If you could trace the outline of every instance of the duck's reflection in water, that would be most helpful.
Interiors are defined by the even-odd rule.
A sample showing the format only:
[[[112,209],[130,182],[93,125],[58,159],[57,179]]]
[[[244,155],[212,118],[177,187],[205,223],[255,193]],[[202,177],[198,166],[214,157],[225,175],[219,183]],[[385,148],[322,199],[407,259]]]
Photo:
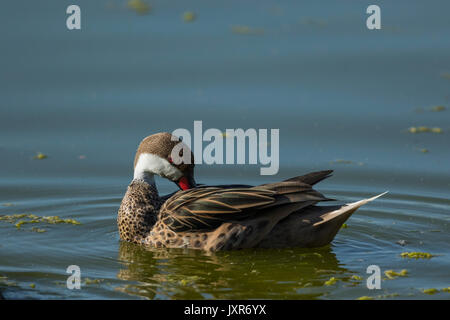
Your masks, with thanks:
[[[134,295],[152,299],[314,299],[327,294],[328,287],[323,283],[332,277],[345,279],[350,277],[349,270],[341,267],[330,245],[319,249],[251,249],[213,253],[208,253],[196,250],[170,249],[153,249],[121,241],[119,251],[119,259],[123,267],[118,273],[118,278],[129,282],[118,290]]]

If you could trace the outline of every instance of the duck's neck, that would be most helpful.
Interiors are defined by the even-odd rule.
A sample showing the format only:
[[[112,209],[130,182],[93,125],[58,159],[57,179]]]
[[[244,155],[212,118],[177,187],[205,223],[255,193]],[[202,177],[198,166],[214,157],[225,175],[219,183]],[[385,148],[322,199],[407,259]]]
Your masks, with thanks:
[[[145,182],[152,186],[154,186],[156,190],[156,185],[155,183],[154,174],[149,172],[143,171],[135,170],[133,180],[140,180]]]
[[[147,174],[137,175],[135,173],[133,180],[130,184],[120,206],[118,214],[118,222],[120,238],[125,241],[140,242],[148,235],[151,229],[156,222],[161,204],[161,199],[158,192],[153,175],[146,173]]]

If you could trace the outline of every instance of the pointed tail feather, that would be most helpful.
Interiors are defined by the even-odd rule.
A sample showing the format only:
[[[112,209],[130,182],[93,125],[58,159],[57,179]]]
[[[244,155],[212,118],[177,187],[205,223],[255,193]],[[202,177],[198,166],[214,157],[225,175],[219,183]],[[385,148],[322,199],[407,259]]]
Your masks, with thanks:
[[[336,210],[327,213],[323,215],[322,216],[323,220],[314,224],[314,226],[322,224],[327,222],[339,216],[344,216],[349,215],[346,219],[354,212],[359,208],[364,205],[388,193],[388,191],[386,191],[386,192],[370,198],[347,204]]]

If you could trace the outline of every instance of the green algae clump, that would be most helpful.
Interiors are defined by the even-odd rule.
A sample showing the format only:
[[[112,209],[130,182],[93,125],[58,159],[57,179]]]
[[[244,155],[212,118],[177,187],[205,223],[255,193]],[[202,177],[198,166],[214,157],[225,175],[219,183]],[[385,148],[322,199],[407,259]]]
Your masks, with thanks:
[[[42,160],[48,158],[48,156],[40,152],[39,152],[32,158],[38,160]]]
[[[446,107],[441,105],[437,105],[439,106],[435,106],[431,108],[431,111],[435,112],[439,112],[447,110],[446,109]]]
[[[141,15],[144,15],[149,13],[151,9],[151,7],[149,4],[142,0],[129,0],[127,6],[131,9],[132,9],[137,13]]]
[[[358,280],[359,281],[364,279],[360,276],[356,275],[352,275],[351,278],[353,280]]]
[[[341,159],[337,159],[333,161],[332,162],[332,163],[341,164],[353,164],[353,161],[349,160]]]
[[[330,286],[335,284],[336,282],[337,284],[338,279],[334,278],[336,277],[331,277],[330,279],[324,282],[325,285]]]
[[[59,224],[65,224],[80,225],[81,223],[76,220],[71,218],[63,219],[58,216],[46,216],[40,217],[36,215],[32,214],[27,214],[25,213],[23,214],[4,215],[0,216],[0,221],[4,221],[9,223],[14,224],[17,229],[21,229],[23,225],[27,224],[38,223]],[[34,227],[30,229],[32,231],[40,233],[46,232],[46,230]]]
[[[441,289],[442,292],[446,292],[450,293],[450,287],[445,288]]]
[[[263,30],[262,29],[258,29],[252,28],[248,26],[240,25],[233,25],[231,29],[233,33],[237,34],[250,35],[254,35],[263,34]]]
[[[105,279],[92,279],[86,278],[85,280],[85,284],[87,285],[92,284],[99,284]]]
[[[374,300],[374,298],[369,296],[362,296],[358,298],[356,299],[358,300]]]
[[[183,18],[184,22],[191,22],[195,21],[196,18],[196,14],[194,12],[188,11],[183,13]]]
[[[385,275],[390,279],[394,279],[398,277],[404,277],[408,275],[408,271],[405,269],[404,269],[399,272],[395,272],[394,270],[389,270],[385,271]]]
[[[421,126],[417,127],[410,127],[408,130],[408,132],[413,133],[423,133],[428,132],[435,133],[439,133],[439,134],[443,132],[443,129],[438,127],[434,127],[432,128],[424,126]]]
[[[11,207],[15,205],[12,203],[3,203],[2,206],[7,207]]]
[[[45,216],[43,217],[42,218],[42,222],[46,222],[52,224],[59,224],[63,223],[77,225],[78,225],[82,224],[74,219],[67,218],[69,219],[62,219],[58,216]]]
[[[423,293],[427,294],[432,295],[439,292],[440,291],[435,288],[431,288],[429,289],[425,289],[424,288]]]
[[[399,255],[403,258],[418,259],[429,259],[433,257],[434,255],[424,252],[404,252]]]

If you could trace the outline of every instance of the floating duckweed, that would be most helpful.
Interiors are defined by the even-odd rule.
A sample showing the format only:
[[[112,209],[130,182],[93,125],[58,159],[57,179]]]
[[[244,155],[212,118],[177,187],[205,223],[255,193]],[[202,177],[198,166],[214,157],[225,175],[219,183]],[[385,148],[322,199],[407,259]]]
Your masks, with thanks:
[[[148,14],[151,9],[151,7],[149,4],[142,0],[129,0],[128,3],[128,7],[132,9],[138,13],[138,14],[143,15]]]
[[[2,206],[7,207],[11,207],[15,205],[12,203],[3,203]]]
[[[431,128],[431,132],[436,133],[442,133],[443,131],[442,129],[438,127],[433,127],[435,128]]]
[[[9,279],[5,276],[0,276],[0,284],[6,286],[17,286],[17,283],[13,281],[7,280]]]
[[[23,218],[27,216],[27,214],[17,214],[13,215],[4,215],[0,216],[0,221],[4,221],[12,223],[19,219]]]
[[[335,283],[339,280],[334,277],[331,277],[330,279],[324,282],[325,285],[330,286],[335,284]]]
[[[439,292],[440,291],[435,288],[431,288],[429,289],[425,289],[424,288],[423,293],[432,295]]]
[[[374,300],[374,298],[369,296],[362,296],[358,298],[356,299],[358,300]]]
[[[443,132],[442,128],[436,127],[431,128],[429,127],[424,126],[421,126],[417,127],[411,127],[407,130],[411,133],[421,133],[428,132],[437,133],[441,133]]]
[[[248,34],[252,35],[263,34],[263,30],[261,29],[250,28],[250,27],[242,25],[235,25],[231,27],[233,33],[240,34]]]
[[[341,227],[343,229],[349,228],[348,227],[348,226],[345,222]]]
[[[82,224],[74,219],[67,218],[69,219],[62,219],[58,216],[46,216],[42,217],[43,222],[44,221],[51,224],[60,224],[62,223],[71,224],[77,225]]]
[[[186,11],[188,12],[184,12],[183,17],[184,22],[191,22],[195,20],[196,18],[196,16],[194,12]]]
[[[450,73],[449,72],[445,72],[441,74],[441,77],[445,79],[449,79],[450,81]]]
[[[395,272],[394,270],[389,270],[385,271],[385,275],[390,279],[395,279],[397,277],[402,277],[407,276],[408,272],[406,269],[404,269],[399,272]]]
[[[364,279],[360,276],[356,275],[352,275],[351,279],[356,280],[362,280]]]
[[[42,160],[42,159],[46,159],[48,156],[40,152],[39,151],[36,155],[36,156],[33,157],[33,159]]]
[[[423,149],[420,149],[420,152],[424,153],[428,153],[429,151],[429,150],[425,148],[421,148]]]
[[[442,292],[450,292],[450,287],[445,288],[441,289]]]
[[[76,220],[71,218],[63,219],[57,216],[48,216],[40,217],[36,215],[32,214],[16,214],[12,215],[6,215],[0,216],[0,221],[4,221],[9,223],[14,224],[17,229],[21,229],[24,224],[37,223],[62,224],[60,223],[77,225],[82,224]],[[33,227],[31,231],[42,233],[47,231],[46,230]]]
[[[435,112],[439,112],[447,110],[446,109],[446,107],[441,105],[437,106],[435,106],[431,108],[431,111]]]
[[[27,222],[23,220],[19,220],[21,221],[18,221],[15,225],[17,229],[20,229],[22,225],[26,223]]]
[[[429,259],[433,257],[433,255],[429,253],[423,252],[404,252],[400,254],[402,258],[408,258],[413,259],[411,258],[417,259],[421,258],[422,259]]]
[[[391,298],[399,296],[399,294],[397,293],[392,293],[390,294],[386,294],[377,296],[376,298],[380,299]]]
[[[30,286],[33,290],[36,286],[34,283],[31,283]]]
[[[186,286],[189,282],[189,281],[185,279],[181,279],[183,280],[180,280],[180,284],[183,286]]]
[[[92,279],[86,278],[85,280],[85,284],[87,285],[92,284],[99,284],[105,279]]]
[[[351,164],[354,162],[350,160],[339,159],[335,159],[337,160],[332,161],[332,163],[347,164]]]

